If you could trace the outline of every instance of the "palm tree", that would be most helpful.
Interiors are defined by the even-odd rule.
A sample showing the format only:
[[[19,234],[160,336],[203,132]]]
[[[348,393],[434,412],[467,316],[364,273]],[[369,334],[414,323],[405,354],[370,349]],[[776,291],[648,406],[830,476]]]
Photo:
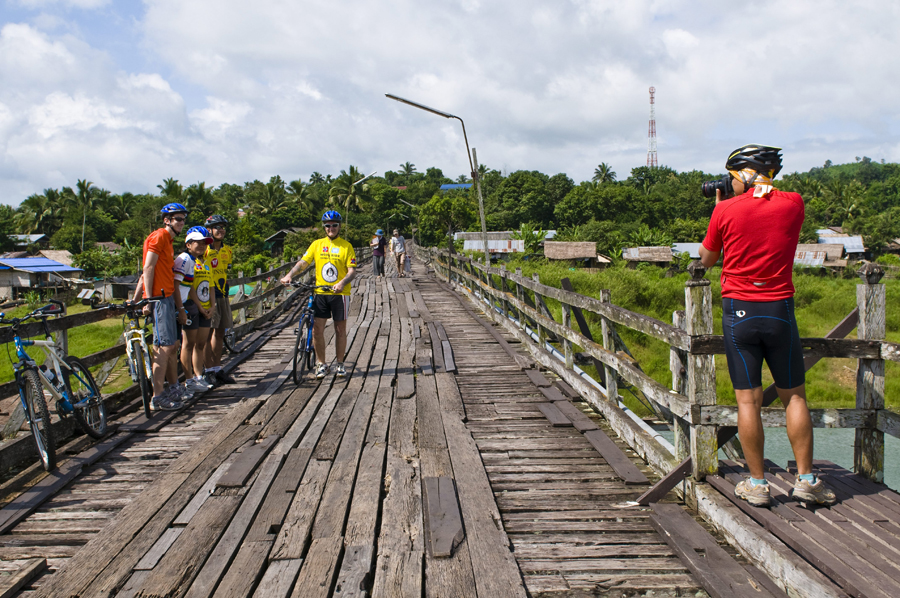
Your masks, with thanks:
[[[334,180],[329,191],[329,199],[336,205],[341,207],[346,212],[346,221],[349,221],[349,215],[353,208],[362,209],[371,198],[369,192],[369,187],[367,183],[355,184],[364,177],[356,166],[351,165],[348,171],[342,170],[340,175]]]
[[[408,183],[413,174],[417,173],[415,165],[409,162],[400,165],[400,173]]]
[[[188,187],[184,192],[184,199],[186,207],[191,211],[199,211],[205,214],[210,212],[215,200],[211,189],[206,187],[204,182],[199,182]]]
[[[456,183],[461,184],[465,184],[469,182],[470,178],[466,175],[459,175],[456,180]]]
[[[259,215],[269,215],[273,214],[280,209],[288,205],[283,184],[279,185],[276,181],[270,180],[264,187],[263,195],[254,203],[253,208]]]
[[[322,174],[315,170],[310,177],[309,184],[314,185],[325,183],[325,178]]]
[[[47,196],[47,192],[56,190],[49,189],[42,195],[38,194],[34,194],[23,200],[20,206],[21,211],[15,215],[17,227],[25,233],[31,233],[39,231],[47,235],[49,227],[58,214],[58,202],[55,206]]]
[[[160,189],[162,195],[170,199],[172,202],[183,203],[184,199],[184,190],[182,185],[175,178],[164,179],[163,185],[156,185]]]
[[[286,190],[289,199],[299,207],[304,208],[312,208],[312,203],[309,191],[308,185],[301,180],[297,179],[289,183]]]
[[[592,177],[592,181],[597,184],[601,184],[609,182],[614,182],[616,178],[616,173],[612,171],[611,166],[604,162],[598,165],[594,172],[594,176]]]
[[[79,179],[76,185],[77,192],[68,187],[64,187],[62,195],[66,204],[77,212],[81,211],[83,215],[83,223],[82,232],[81,251],[84,252],[84,239],[86,223],[86,216],[87,212],[93,209],[99,195],[99,191],[90,181]]]
[[[479,164],[477,169],[478,175],[479,180],[483,180],[484,176],[489,172],[489,168],[484,164]]]
[[[112,217],[121,222],[132,218],[134,209],[137,203],[137,201],[133,194],[129,192],[124,193],[113,197],[108,206],[108,211]]]

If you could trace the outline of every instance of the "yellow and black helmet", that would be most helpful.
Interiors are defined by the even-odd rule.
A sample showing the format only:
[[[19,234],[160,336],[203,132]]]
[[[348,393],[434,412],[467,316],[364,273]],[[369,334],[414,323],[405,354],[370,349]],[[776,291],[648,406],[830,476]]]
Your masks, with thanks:
[[[771,178],[775,177],[782,168],[781,148],[754,144],[748,144],[733,151],[729,156],[726,162],[726,171],[741,171],[745,169],[751,169],[760,174]]]

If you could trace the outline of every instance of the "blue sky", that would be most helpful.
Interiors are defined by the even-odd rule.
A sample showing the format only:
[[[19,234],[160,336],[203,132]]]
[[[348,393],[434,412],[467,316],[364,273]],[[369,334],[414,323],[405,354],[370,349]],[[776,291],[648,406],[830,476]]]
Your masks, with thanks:
[[[389,170],[408,160],[419,167],[438,166],[453,179],[469,170],[459,124],[386,100],[383,93],[394,93],[462,116],[480,161],[500,170],[535,169],[551,174],[564,172],[577,181],[589,179],[598,162],[610,163],[621,179],[647,159],[648,87],[656,86],[660,165],[718,173],[728,151],[749,141],[784,146],[786,172],[862,156],[899,162],[897,36],[892,29],[900,11],[893,3],[796,0],[730,7],[714,1],[634,0],[625,3],[602,0],[436,0],[425,3],[408,0],[304,0],[300,2],[217,0],[0,0],[0,202],[16,205],[29,194],[86,178],[114,192],[152,192],[165,177],[214,185],[280,176],[307,179],[312,171],[335,174],[353,164],[366,172]]]

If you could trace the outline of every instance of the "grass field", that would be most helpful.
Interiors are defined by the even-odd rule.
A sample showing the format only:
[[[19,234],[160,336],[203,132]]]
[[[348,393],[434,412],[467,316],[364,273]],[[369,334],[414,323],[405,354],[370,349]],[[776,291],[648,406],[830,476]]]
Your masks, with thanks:
[[[653,317],[671,324],[673,311],[684,309],[685,283],[689,277],[685,272],[667,278],[665,269],[650,265],[642,265],[632,271],[620,264],[602,271],[590,273],[543,260],[528,260],[514,258],[507,263],[507,269],[522,268],[524,275],[530,278],[533,273],[538,273],[543,284],[559,288],[561,278],[569,277],[577,293],[598,298],[601,289],[610,289],[612,302],[626,309]],[[860,280],[804,273],[794,273],[796,315],[801,337],[822,337],[856,307],[856,287]],[[855,406],[856,378],[856,359],[824,359],[807,373],[807,390],[810,406],[817,408],[851,408]],[[660,383],[670,387],[669,345],[620,326],[617,330],[645,372]],[[900,343],[900,280],[885,278],[887,311],[886,320],[887,340]],[[886,403],[892,410],[900,410],[900,364],[888,362],[886,366]],[[717,355],[716,360],[717,391],[719,404],[734,404],[734,394],[731,386],[724,355]],[[720,268],[714,268],[706,274],[712,285],[715,333],[722,334]],[[585,313],[595,339],[601,339],[600,317]],[[649,412],[634,399],[626,398],[625,403],[637,413],[645,415]],[[560,304],[548,299],[548,306],[560,322]],[[763,380],[766,386],[773,381],[764,367]],[[856,338],[855,329],[848,337]],[[593,368],[582,367],[593,374]]]

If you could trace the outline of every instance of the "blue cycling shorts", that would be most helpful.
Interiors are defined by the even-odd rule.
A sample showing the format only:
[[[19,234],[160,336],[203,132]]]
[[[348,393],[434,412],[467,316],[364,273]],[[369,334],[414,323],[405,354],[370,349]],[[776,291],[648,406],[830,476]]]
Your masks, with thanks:
[[[769,302],[754,302],[723,298],[723,329],[727,362],[730,376],[735,389],[750,389],[762,386],[761,372],[763,360],[768,366],[776,386],[782,389],[789,389],[805,384],[805,372],[802,348],[794,314],[793,298]]]

